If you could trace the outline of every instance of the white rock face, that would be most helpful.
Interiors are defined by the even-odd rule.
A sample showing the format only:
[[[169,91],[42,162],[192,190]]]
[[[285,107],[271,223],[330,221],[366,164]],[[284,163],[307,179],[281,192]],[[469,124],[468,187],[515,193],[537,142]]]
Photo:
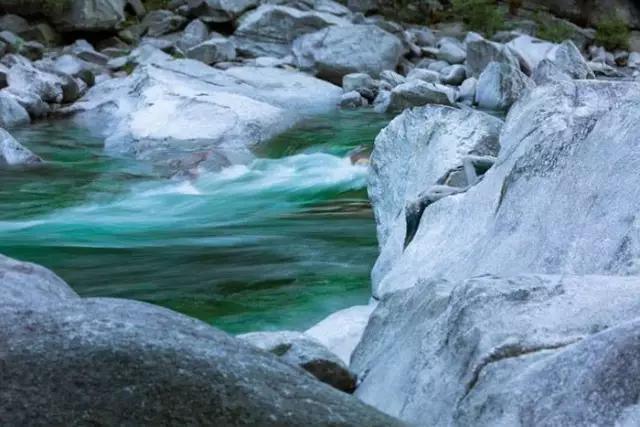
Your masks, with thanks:
[[[4,129],[0,129],[0,166],[5,165],[15,166],[16,165],[24,165],[41,163],[42,161],[39,157],[23,146],[17,141],[6,131]]]
[[[475,40],[471,40],[466,43],[467,56],[466,61],[467,70],[469,75],[477,78],[484,70],[490,62],[506,63],[517,68],[519,64],[518,60],[508,47],[502,44],[486,40],[481,37]]]
[[[455,101],[455,92],[450,88],[444,85],[433,83],[428,83],[421,80],[410,80],[393,88],[391,91],[387,111],[396,112],[400,112],[408,108],[418,106],[423,106],[428,104],[453,105]]]
[[[430,280],[422,279],[416,287],[390,295],[384,299],[372,315],[362,340],[352,358],[352,368],[362,380],[355,394],[362,400],[413,425],[430,426],[464,426],[613,425],[626,409],[637,403],[639,365],[636,361],[640,345],[640,321],[628,322],[637,318],[640,308],[640,278],[608,276],[518,276],[506,278],[487,275],[463,281]]]
[[[305,334],[317,340],[335,354],[348,366],[353,352],[357,345],[360,341],[371,314],[377,305],[373,303],[369,305],[355,306],[335,312],[306,331]]]
[[[379,76],[382,71],[395,69],[403,52],[402,42],[395,36],[374,25],[344,25],[340,26],[331,26],[316,32],[299,37],[293,44],[293,52],[297,63],[301,69],[313,72],[319,77],[339,84],[345,74],[359,72],[366,73],[375,78]]]
[[[374,295],[378,294],[377,285],[402,254],[406,235],[406,207],[437,184],[461,187],[468,185],[464,176],[463,165],[465,158],[470,155],[483,156],[495,156],[499,151],[498,139],[503,121],[481,112],[437,106],[409,109],[393,120],[376,138],[373,152],[371,157],[368,190],[376,219],[378,239],[381,252],[372,273]]]
[[[13,95],[4,90],[0,92],[0,126],[9,128],[28,124],[30,120],[28,112],[20,104]]]
[[[529,74],[531,74],[538,64],[538,63],[547,58],[551,58],[559,45],[545,41],[526,35],[522,35],[507,43],[507,47],[517,56],[523,69]]]
[[[249,155],[249,148],[274,136],[307,115],[335,109],[343,92],[340,88],[301,73],[274,68],[237,67],[222,71],[193,60],[174,60],[157,52],[148,58],[146,65],[141,65],[128,77],[109,80],[95,86],[67,111],[75,113],[77,121],[105,135],[105,149],[134,154],[140,158],[166,157],[172,151],[188,151],[206,157],[215,152],[223,152],[230,162],[246,161]]]
[[[639,270],[640,236],[636,212],[637,202],[640,198],[640,183],[635,182],[640,153],[634,137],[640,132],[639,85],[634,83],[618,83],[582,80],[537,87],[511,108],[500,138],[501,150],[496,164],[478,184],[465,193],[447,197],[425,209],[415,237],[379,284],[378,295],[414,285],[419,278],[441,276],[456,280],[486,273],[509,275],[525,273],[620,274],[637,274]],[[391,192],[387,197],[381,193],[373,200],[375,209],[393,212],[398,192]],[[395,169],[388,167],[378,167],[378,174],[391,181]],[[404,188],[403,178],[389,188]],[[389,158],[402,158],[389,150]],[[417,156],[412,150],[404,156]]]

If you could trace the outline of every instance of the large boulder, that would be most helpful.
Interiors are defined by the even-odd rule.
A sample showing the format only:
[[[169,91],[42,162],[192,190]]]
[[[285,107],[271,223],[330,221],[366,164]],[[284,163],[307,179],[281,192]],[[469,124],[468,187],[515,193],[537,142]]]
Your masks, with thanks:
[[[483,72],[487,65],[491,62],[505,63],[514,67],[518,67],[519,63],[516,57],[507,46],[480,38],[481,39],[471,41],[466,44],[466,50],[467,54],[466,61],[467,70],[469,75],[477,78]]]
[[[341,26],[332,26],[316,32],[302,36],[295,40],[293,47],[294,56],[300,68],[311,71],[321,78],[336,83],[340,83],[344,75],[359,72],[366,73],[375,78],[379,76],[382,71],[395,69],[403,52],[402,43],[398,38],[376,26],[370,25],[345,25]]]
[[[351,396],[323,384],[300,369],[286,364],[273,355],[255,348],[204,323],[169,310],[138,302],[114,299],[80,299],[58,278],[41,268],[0,258],[0,353],[0,417],[5,425],[68,425],[72,424],[137,425],[165,425],[169,422],[181,425],[255,425],[276,426],[287,425],[388,426],[401,425],[398,421],[380,413]]]
[[[255,332],[241,335],[237,337],[256,347],[274,354],[287,363],[301,368],[308,372],[321,381],[347,393],[351,393],[355,390],[356,378],[349,370],[347,366],[340,358],[325,347],[322,343],[303,333],[292,331],[278,331],[276,332]]]
[[[254,8],[261,3],[257,0],[188,0],[186,3],[186,13],[190,16],[201,19],[206,22],[219,23],[225,23],[233,20],[249,9]]]
[[[88,31],[113,31],[125,18],[124,8],[127,0],[67,0],[63,1],[41,0],[3,0],[0,6],[4,11],[18,14],[22,16],[44,16],[54,25],[57,30],[65,32]]]
[[[573,79],[580,79],[595,78],[594,74],[579,50],[572,41],[568,40],[562,43],[555,49],[552,52],[549,59],[558,69]]]
[[[445,277],[457,280],[485,273],[511,275],[523,272],[589,274],[637,274],[640,243],[637,232],[636,209],[640,194],[640,183],[635,172],[640,161],[640,149],[634,141],[640,130],[640,84],[586,80],[572,80],[535,88],[518,101],[509,112],[500,137],[501,150],[496,164],[479,183],[465,193],[448,197],[426,208],[414,237],[376,289],[378,295],[414,285],[420,277]],[[397,172],[391,168],[379,168],[379,174],[394,176]],[[383,204],[390,205],[395,198],[379,194]]]
[[[214,64],[220,62],[231,61],[236,58],[236,52],[234,44],[230,40],[223,37],[215,37],[202,43],[196,45],[186,51],[186,57],[200,61],[206,64]]]
[[[496,156],[499,150],[498,140],[502,125],[502,121],[485,113],[438,106],[409,109],[393,120],[376,138],[370,164],[368,191],[376,219],[378,240],[381,252],[372,272],[374,295],[378,294],[376,286],[402,254],[408,231],[407,222],[415,218],[408,217],[408,207],[436,185],[464,188],[474,184],[466,175],[465,164],[470,156]]]
[[[224,71],[212,68],[195,60],[176,60],[154,49],[146,49],[135,54],[140,64],[130,76],[105,81],[91,88],[87,94],[65,111],[76,114],[76,120],[106,137],[105,148],[110,151],[133,154],[140,158],[163,161],[186,154],[200,162],[212,158],[225,157],[228,162],[237,163],[251,159],[250,148],[275,136],[308,115],[335,109],[343,92],[340,88],[301,73],[277,68],[233,67]]]
[[[640,278],[612,276],[526,276],[500,277],[485,275],[463,281],[423,280],[415,287],[386,296],[372,315],[362,340],[353,355],[352,367],[362,380],[356,392],[363,401],[414,425],[443,426],[510,426],[613,425],[637,404],[637,396],[640,391],[640,366],[636,361],[640,345]]]
[[[13,166],[18,165],[26,165],[37,164],[43,162],[40,158],[13,138],[8,132],[0,128],[0,166],[5,165]],[[17,265],[12,265],[8,263],[6,258],[0,256],[0,272],[7,267],[12,267],[11,271],[14,272],[18,270]],[[13,299],[13,295],[8,295],[6,298]],[[14,289],[12,291],[18,291],[20,290]]]
[[[529,89],[535,86],[534,82],[517,68],[505,63],[491,62],[480,75],[477,82],[475,101],[480,108],[491,110],[507,110]]]
[[[238,27],[232,38],[239,52],[245,55],[256,57],[267,56],[282,57],[291,53],[291,46],[296,38],[305,34],[311,33],[331,25],[345,25],[349,22],[343,18],[327,13],[312,11],[303,11],[291,7],[266,4],[242,17]]]

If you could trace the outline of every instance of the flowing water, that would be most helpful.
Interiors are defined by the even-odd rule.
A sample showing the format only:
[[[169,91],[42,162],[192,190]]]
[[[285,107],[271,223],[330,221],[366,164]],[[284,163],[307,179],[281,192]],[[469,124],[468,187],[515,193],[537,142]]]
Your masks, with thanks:
[[[369,272],[377,252],[374,221],[366,197],[366,166],[352,165],[347,154],[356,147],[371,145],[375,136],[388,119],[371,112],[339,112],[311,119],[261,148],[258,159],[251,164],[205,173],[190,181],[170,180],[157,176],[149,165],[129,159],[118,159],[102,154],[102,141],[66,122],[43,123],[12,132],[16,138],[48,161],[44,168],[0,171],[0,253],[38,263],[55,271],[83,296],[125,297],[155,303],[194,316],[230,332],[276,329],[304,329],[334,311],[355,304],[366,303],[369,293]]]

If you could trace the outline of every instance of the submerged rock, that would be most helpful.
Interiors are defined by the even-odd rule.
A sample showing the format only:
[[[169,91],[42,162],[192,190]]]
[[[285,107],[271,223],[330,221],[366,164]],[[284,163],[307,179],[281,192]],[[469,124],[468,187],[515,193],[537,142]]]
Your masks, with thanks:
[[[162,161],[179,157],[181,153],[200,153],[199,159],[222,155],[231,163],[245,162],[252,158],[249,149],[283,131],[307,115],[336,109],[342,93],[340,88],[301,73],[278,68],[258,67],[231,67],[224,72],[193,60],[175,60],[153,49],[139,58],[142,62],[130,76],[109,80],[92,87],[87,94],[65,111],[76,114],[76,120],[106,137],[105,149],[132,154],[140,158]]]
[[[305,370],[321,381],[337,389],[351,394],[355,390],[356,378],[349,370],[347,366],[339,357],[313,338],[300,332],[288,331],[278,331],[276,332],[257,332],[240,335],[237,337],[256,347],[274,354],[287,363]]]
[[[344,76],[350,73],[366,73],[375,78],[379,76],[382,71],[395,69],[402,54],[402,44],[398,38],[376,26],[368,25],[346,25],[342,26],[331,26],[322,30],[300,37],[294,42],[293,53],[300,68],[314,73],[321,78],[339,84]]]
[[[365,402],[415,425],[445,426],[546,425],[611,425],[637,402],[639,366],[634,361],[640,346],[638,313],[640,309],[640,279],[636,277],[580,276],[519,276],[502,278],[486,275],[463,281],[454,281],[422,279],[416,287],[386,296],[373,314],[360,344],[354,353],[352,367],[362,378],[356,393]]]
[[[0,128],[0,166],[5,165],[13,166],[18,165],[27,165],[41,163],[41,159],[14,139],[6,130]],[[7,283],[13,288],[0,288],[1,293],[9,292],[4,295],[0,304],[0,308],[2,303],[16,299],[20,299],[22,295],[21,291],[13,286],[25,286],[20,277],[21,272],[29,272],[42,273],[37,267],[20,264],[0,255],[0,279],[9,281]],[[29,280],[35,279],[35,286],[41,286],[40,278],[28,277]],[[5,276],[15,273],[19,273],[8,278]]]

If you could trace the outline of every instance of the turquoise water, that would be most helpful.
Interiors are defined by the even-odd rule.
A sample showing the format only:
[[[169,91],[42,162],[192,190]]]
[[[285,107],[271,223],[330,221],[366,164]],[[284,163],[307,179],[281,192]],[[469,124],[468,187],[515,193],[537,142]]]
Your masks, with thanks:
[[[194,180],[170,180],[158,175],[150,165],[133,160],[111,158],[102,153],[102,141],[66,122],[43,123],[12,132],[16,138],[49,162],[44,168],[0,171],[0,253],[41,264],[61,275],[80,295],[134,298],[165,306],[206,321],[230,332],[276,329],[304,329],[339,308],[367,302],[369,291],[369,273],[377,252],[374,221],[366,196],[366,167],[352,164],[347,155],[353,149],[369,145],[388,119],[371,112],[341,112],[308,120],[260,149],[259,158],[251,164],[204,173]]]

